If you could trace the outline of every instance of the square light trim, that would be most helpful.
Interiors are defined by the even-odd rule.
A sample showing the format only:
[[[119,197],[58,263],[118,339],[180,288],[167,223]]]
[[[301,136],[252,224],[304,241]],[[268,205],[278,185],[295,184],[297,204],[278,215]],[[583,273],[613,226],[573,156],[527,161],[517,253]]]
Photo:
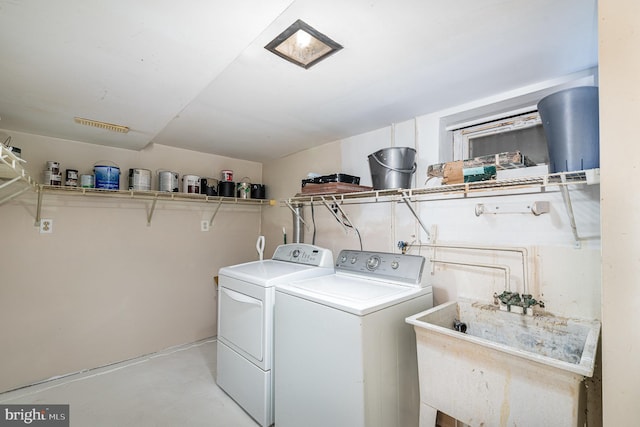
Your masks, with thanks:
[[[319,32],[301,20],[298,20],[289,27],[268,44],[264,47],[268,50],[288,61],[307,69],[341,49],[344,47],[323,34]]]

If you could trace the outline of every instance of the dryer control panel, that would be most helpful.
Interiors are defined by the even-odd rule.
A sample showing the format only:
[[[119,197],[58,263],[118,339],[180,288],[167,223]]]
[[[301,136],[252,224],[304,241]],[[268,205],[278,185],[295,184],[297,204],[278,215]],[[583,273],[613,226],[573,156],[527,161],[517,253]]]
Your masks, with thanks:
[[[307,244],[299,243],[294,244],[285,244],[277,247],[272,258],[274,260],[290,262],[307,265],[321,267],[333,267],[333,258],[331,250]]]
[[[336,272],[361,276],[369,278],[416,286],[421,286],[422,274],[425,262],[425,258],[421,256],[378,252],[350,250],[342,250],[338,256],[336,264]]]

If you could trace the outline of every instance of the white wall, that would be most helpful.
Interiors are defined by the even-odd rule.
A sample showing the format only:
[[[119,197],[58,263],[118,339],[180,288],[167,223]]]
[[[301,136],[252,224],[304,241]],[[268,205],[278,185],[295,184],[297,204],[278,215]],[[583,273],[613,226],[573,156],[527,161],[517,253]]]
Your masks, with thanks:
[[[638,218],[640,198],[634,188],[637,174],[640,167],[640,145],[637,141],[637,126],[640,109],[640,33],[637,28],[640,17],[640,4],[637,0],[599,1],[599,31],[601,75],[600,107],[601,121],[602,204],[603,322],[603,380],[604,418],[607,426],[638,425],[640,394],[640,334],[634,326],[640,324],[640,289],[638,285],[640,274],[640,222]],[[622,325],[633,325],[628,330]]]
[[[263,175],[268,199],[282,201],[301,191],[301,180],[307,178],[308,173],[329,174],[342,169],[338,141],[315,148],[303,151],[281,159],[274,160],[263,165]],[[270,257],[278,245],[283,243],[283,235],[282,230],[284,226],[288,237],[287,243],[291,243],[292,229],[292,211],[280,202],[279,207],[265,209],[263,216],[263,228],[265,236],[265,257]],[[305,243],[311,243],[312,229],[305,230]],[[305,211],[305,215],[311,225],[309,212]],[[327,248],[331,248],[327,241],[323,241]]]
[[[548,311],[559,316],[601,319],[601,291],[599,185],[573,187],[571,193],[580,240],[579,248],[574,239],[561,195],[556,188],[543,192],[503,197],[459,198],[414,203],[414,207],[427,227],[436,226],[438,243],[470,244],[516,248],[525,247],[529,253],[527,262],[529,289],[535,298],[543,300]],[[591,84],[595,83],[595,70],[587,71],[507,92],[364,134],[339,141],[339,154],[342,159],[321,172],[328,173],[344,172],[361,177],[361,185],[372,185],[367,156],[380,149],[392,146],[414,147],[417,151],[418,169],[414,177],[414,187],[425,187],[427,166],[448,158],[443,140],[447,132],[442,130],[452,122],[468,120],[474,115],[526,105],[533,105],[545,94],[578,83]],[[343,207],[360,231],[364,250],[398,252],[397,242],[401,240],[415,245],[409,252],[444,260],[506,265],[511,269],[512,290],[523,292],[523,261],[518,253],[440,249],[434,254],[432,250],[418,247],[420,242],[428,243],[427,237],[403,203],[382,203],[347,204]],[[493,270],[428,263],[424,279],[433,286],[435,303],[441,303],[461,297],[493,303],[493,294],[503,292],[505,285],[503,273]],[[352,231],[346,232],[322,205],[315,206],[315,219],[318,231],[316,245],[332,248],[335,257],[341,249],[358,247],[357,235]],[[475,215],[476,203],[497,204],[507,207],[530,203],[535,201],[550,201],[551,213],[538,216],[531,214]],[[275,179],[274,184],[295,178],[285,173],[302,159],[313,159],[312,153],[300,153],[295,156],[264,166],[265,181]],[[597,377],[590,385],[590,414],[592,425],[600,424],[599,381]],[[299,191],[298,184],[290,184],[290,196]],[[311,208],[305,207],[305,215],[309,219]],[[281,217],[291,223],[291,214]],[[326,148],[336,151],[335,142]],[[437,184],[430,180],[429,186]]]
[[[158,203],[150,228],[146,222],[150,201],[44,195],[42,217],[53,219],[53,234],[40,234],[34,224],[37,197],[33,193],[24,195],[0,207],[0,223],[2,272],[0,280],[0,392],[55,376],[95,367],[173,346],[216,335],[216,294],[213,279],[220,267],[256,259],[255,242],[260,230],[261,207],[221,207],[210,232],[200,232],[200,220],[211,218],[215,204]],[[237,175],[261,179],[261,164],[160,146],[151,146],[139,152],[6,131],[11,136],[13,145],[20,147],[30,173],[37,179],[47,159],[59,161],[63,168],[75,168],[88,173],[95,162],[109,160],[118,164],[125,174],[130,166],[154,170],[164,168],[184,173],[218,177],[220,169],[233,169]],[[127,188],[127,179],[121,178],[121,188]]]
[[[534,297],[545,301],[547,310],[559,315],[600,319],[600,242],[599,185],[572,187],[571,195],[580,241],[577,248],[560,191],[552,188],[542,193],[515,195],[507,197],[456,198],[416,203],[414,207],[427,227],[436,226],[436,242],[525,247],[529,252],[528,263],[530,290]],[[361,177],[361,185],[371,186],[371,176],[367,156],[377,150],[395,145],[416,148],[418,169],[413,179],[415,188],[425,186],[427,165],[441,162],[443,126],[473,113],[496,111],[521,104],[535,105],[536,97],[579,83],[594,83],[595,70],[582,72],[510,91],[378,130],[339,141],[339,161],[318,172],[325,173],[343,172]],[[364,250],[398,251],[397,245],[400,240],[416,245],[410,252],[432,257],[432,252],[418,245],[430,242],[403,203],[368,203],[364,204],[345,204],[344,208],[360,232]],[[444,302],[459,296],[491,301],[494,292],[501,292],[505,285],[501,273],[475,268],[462,268],[439,264],[428,272],[428,279],[434,285],[436,302]],[[343,228],[320,203],[315,206],[316,244],[332,248],[335,256],[342,249],[359,247],[358,237],[354,231]],[[484,263],[510,265],[514,289],[523,292],[523,272],[521,257],[496,251],[481,252],[438,250],[436,258],[454,261],[472,260]],[[288,175],[289,170],[315,171],[312,164],[304,164],[318,158],[314,152],[304,152],[265,166],[265,180],[275,180],[280,188],[286,180],[290,193],[278,195],[286,198],[299,191],[299,174],[294,178]],[[506,208],[529,204],[535,201],[550,201],[551,213],[538,216],[530,214],[475,215],[475,204],[500,204]],[[286,208],[279,208],[287,213],[279,219],[291,227],[291,216]],[[304,217],[311,218],[311,209],[307,205]],[[326,150],[336,150],[336,142],[326,146]],[[310,232],[304,242],[310,243]],[[429,186],[439,184],[430,180]]]

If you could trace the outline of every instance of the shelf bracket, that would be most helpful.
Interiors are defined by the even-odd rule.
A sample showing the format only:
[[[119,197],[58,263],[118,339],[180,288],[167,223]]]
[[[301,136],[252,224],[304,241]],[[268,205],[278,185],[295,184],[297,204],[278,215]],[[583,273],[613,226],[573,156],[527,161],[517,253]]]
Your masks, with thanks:
[[[346,226],[342,219],[346,219],[348,226],[353,228],[353,224],[349,218],[339,205],[335,196],[331,196],[335,205],[336,209],[340,212],[343,218],[339,217],[337,213],[332,207],[328,205],[327,201],[324,196],[320,196],[321,201],[334,217],[342,226],[346,234],[348,234],[347,224]]]
[[[16,182],[22,179],[22,177],[18,176],[10,180],[5,182],[4,183],[0,185],[0,189],[7,187]]]
[[[218,202],[218,203],[214,212],[209,221],[209,226],[211,227],[213,224],[215,218],[222,204],[222,200],[221,198]]]
[[[293,207],[289,200],[285,200],[284,202],[287,207],[291,210],[296,219],[304,224],[307,230],[309,229],[309,225],[304,220],[301,215],[299,215]],[[312,201],[309,203],[313,203]]]
[[[402,200],[406,205],[415,218],[418,222],[423,230],[425,232],[428,239],[431,240],[431,233],[419,217],[411,205],[410,200],[410,196],[404,191],[402,191]]]
[[[40,226],[41,216],[42,205],[44,189],[42,185],[39,185],[38,187],[37,206],[36,211],[35,226]]]
[[[22,189],[10,195],[9,195],[1,200],[0,201],[0,205],[1,205],[10,200],[22,194],[28,190],[30,190],[30,187],[26,187]]]
[[[151,224],[152,219],[156,206],[158,198],[157,199],[157,196],[153,199],[152,204],[147,216],[147,225],[148,227],[152,225]]]
[[[578,249],[581,247],[581,243],[580,238],[578,234],[576,223],[569,191],[566,181],[566,176],[562,173],[561,178],[562,184],[560,188],[566,211],[569,219],[570,225],[574,238],[575,242],[574,246]]]
[[[355,229],[356,228],[352,221],[345,211],[341,208],[341,205],[338,201],[335,196],[331,196],[334,204],[344,219],[346,219],[349,226],[350,227]]]

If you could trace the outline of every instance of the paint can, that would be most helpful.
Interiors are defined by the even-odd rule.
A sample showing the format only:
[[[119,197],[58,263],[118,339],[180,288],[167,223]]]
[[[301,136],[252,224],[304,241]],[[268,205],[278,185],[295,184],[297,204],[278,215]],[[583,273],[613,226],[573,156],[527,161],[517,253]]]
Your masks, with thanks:
[[[179,192],[179,173],[165,170],[160,170],[162,171],[158,171],[158,187],[159,191],[166,192]]]
[[[200,193],[200,177],[195,175],[183,175],[182,179],[183,181],[183,193]]]
[[[251,184],[251,198],[254,199],[264,199],[266,198],[266,194],[265,185],[263,184]]]
[[[235,182],[225,181],[220,181],[218,185],[218,194],[219,196],[228,197],[235,197],[235,193],[236,189],[235,186]]]
[[[130,168],[129,171],[129,190],[138,190],[147,191],[151,190],[151,171],[146,169]]]
[[[60,173],[60,166],[59,162],[53,161],[47,161],[46,164],[46,170],[51,172],[55,175],[61,174]]]
[[[222,170],[221,173],[221,180],[227,182],[232,182],[233,180],[233,171],[231,170]]]
[[[242,181],[237,183],[236,191],[237,197],[242,199],[246,199],[250,198],[250,193],[251,187],[250,178],[246,177],[245,177],[240,180]]]
[[[94,165],[95,184],[95,188],[102,189],[115,190],[119,190],[120,173],[120,169],[116,166],[104,165]]]
[[[46,170],[44,171],[43,172],[43,182],[45,185],[60,186],[61,184],[62,179],[61,175],[50,170]]]
[[[84,174],[80,176],[80,184],[82,188],[94,188],[94,176],[90,174]]]
[[[201,178],[201,189],[200,193],[209,196],[218,196],[218,186],[219,180],[214,178]]]
[[[66,169],[65,174],[65,186],[76,187],[78,186],[78,170],[70,169]]]

